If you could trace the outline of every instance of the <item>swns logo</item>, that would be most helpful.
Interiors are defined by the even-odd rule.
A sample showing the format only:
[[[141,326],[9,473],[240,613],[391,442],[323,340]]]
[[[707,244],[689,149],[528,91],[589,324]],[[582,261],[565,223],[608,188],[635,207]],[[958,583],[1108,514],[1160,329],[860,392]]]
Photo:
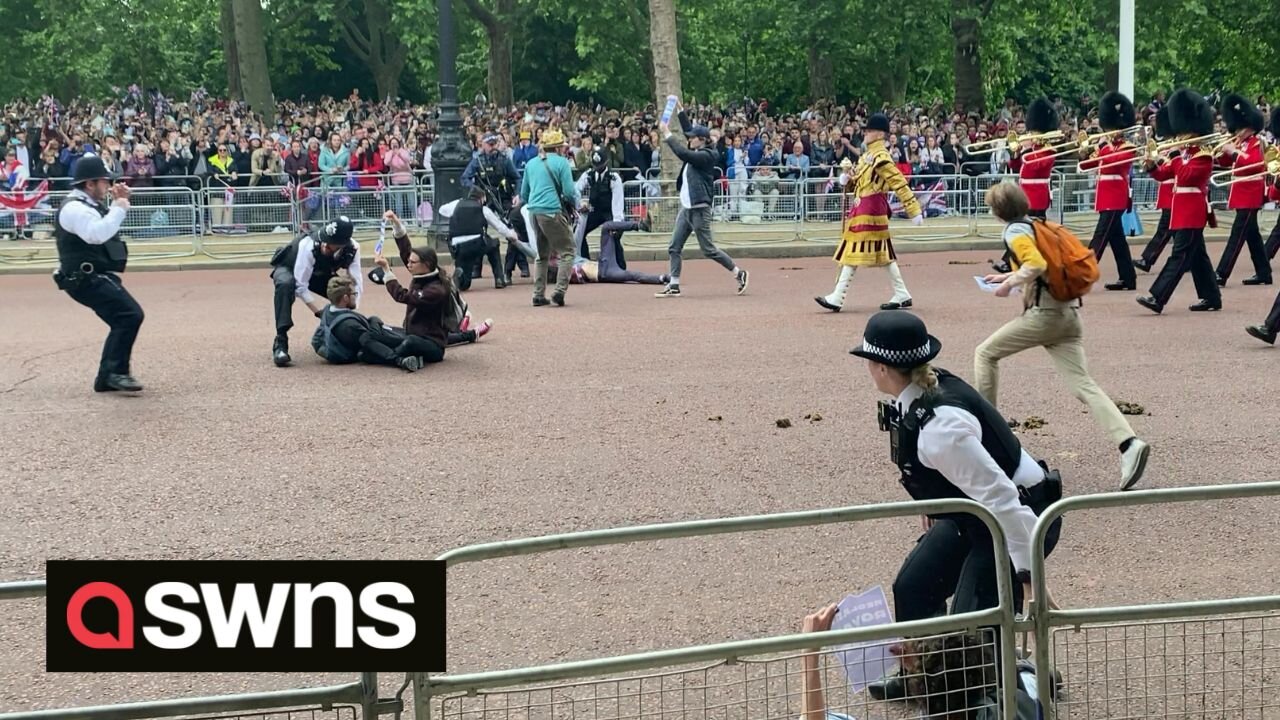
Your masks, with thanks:
[[[48,561],[46,666],[50,672],[326,672],[403,671],[406,667],[445,672],[445,563],[436,561]]]

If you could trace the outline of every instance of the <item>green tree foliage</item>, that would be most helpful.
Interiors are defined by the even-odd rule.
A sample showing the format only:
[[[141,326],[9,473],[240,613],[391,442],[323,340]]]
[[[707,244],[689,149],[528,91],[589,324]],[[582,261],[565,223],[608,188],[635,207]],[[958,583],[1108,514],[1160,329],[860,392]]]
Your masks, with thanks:
[[[989,107],[1010,96],[1023,101],[1042,93],[1070,98],[1099,97],[1116,71],[1118,0],[912,0],[908,5],[862,0],[675,0],[684,92],[691,98],[720,101],[748,96],[768,98],[775,107],[796,108],[832,88],[840,100],[864,98],[870,102],[951,102],[956,96],[954,21],[977,15],[982,93]],[[0,22],[9,41],[1,46],[0,100],[51,93],[63,97],[108,95],[111,87],[136,83],[182,96],[198,85],[224,94],[227,75],[219,29],[219,3],[208,0],[29,0],[0,3]],[[476,17],[495,10],[509,31],[512,69],[509,87],[515,98],[601,103],[612,106],[648,104],[654,99],[647,1],[457,0],[460,92],[464,98],[507,87],[491,78],[493,32]],[[436,97],[436,0],[376,0],[378,13],[368,14],[369,0],[271,0],[262,6],[272,89],[278,97],[347,95],[354,86],[370,98],[394,82],[401,96],[420,102]],[[1219,87],[1254,95],[1280,90],[1280,3],[1275,0],[1137,0],[1136,93],[1139,99],[1186,84],[1206,92]],[[404,45],[404,69],[371,67],[341,30],[346,23]]]

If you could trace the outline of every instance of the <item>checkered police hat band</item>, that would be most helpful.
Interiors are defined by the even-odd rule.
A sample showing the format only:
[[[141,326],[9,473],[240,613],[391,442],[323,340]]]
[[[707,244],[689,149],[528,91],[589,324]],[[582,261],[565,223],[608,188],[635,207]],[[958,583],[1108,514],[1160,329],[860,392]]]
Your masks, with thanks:
[[[928,358],[932,350],[931,341],[927,340],[923,346],[908,350],[894,350],[881,348],[864,339],[863,344],[864,352],[884,359],[892,363],[899,364],[924,361]]]

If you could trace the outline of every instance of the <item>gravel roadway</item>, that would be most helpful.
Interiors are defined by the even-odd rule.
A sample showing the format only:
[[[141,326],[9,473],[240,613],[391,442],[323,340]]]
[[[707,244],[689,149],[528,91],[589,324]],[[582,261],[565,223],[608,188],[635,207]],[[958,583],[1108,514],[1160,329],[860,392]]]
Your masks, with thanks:
[[[271,365],[271,287],[266,270],[132,274],[126,282],[148,313],[136,348],[134,370],[147,389],[138,397],[96,395],[89,390],[105,328],[91,313],[56,291],[46,275],[0,278],[0,435],[0,579],[40,578],[48,558],[263,559],[427,559],[464,544],[614,526],[904,500],[875,419],[876,394],[862,362],[848,355],[873,309],[889,295],[887,276],[874,270],[858,273],[844,313],[822,312],[810,298],[829,290],[836,266],[820,259],[744,260],[752,275],[749,294],[737,298],[730,275],[707,261],[687,263],[683,298],[654,300],[651,286],[573,286],[567,308],[530,308],[528,281],[498,292],[486,276],[468,296],[475,314],[496,318],[496,330],[476,346],[450,350],[446,362],[411,375],[388,367],[325,367],[306,345],[312,323],[300,306],[292,369]],[[866,587],[889,583],[920,528],[915,518],[571,552],[461,566],[450,578],[450,670],[478,670],[770,635],[796,629],[803,612]],[[1275,288],[1242,288],[1243,258],[1220,313],[1190,314],[1193,286],[1186,277],[1164,317],[1136,306],[1133,293],[1094,293],[1086,301],[1087,345],[1094,375],[1113,397],[1146,406],[1133,427],[1155,447],[1143,488],[1276,480],[1275,434],[1280,352],[1246,336],[1241,328],[1264,317]],[[1068,517],[1061,546],[1050,562],[1052,587],[1064,607],[1280,593],[1278,502],[1240,502],[1095,512]],[[53,675],[43,672],[43,602],[12,601],[0,613],[0,712],[349,681],[349,675]],[[1036,350],[1004,362],[1002,409],[1011,417],[1041,416],[1047,424],[1022,436],[1028,449],[1063,470],[1069,494],[1105,492],[1118,487],[1118,453],[1053,373],[1046,354]],[[1019,309],[974,287],[990,253],[913,253],[902,264],[919,312],[945,344],[938,364],[971,378],[973,348]],[[398,322],[401,314],[382,289],[369,284],[363,310]]]

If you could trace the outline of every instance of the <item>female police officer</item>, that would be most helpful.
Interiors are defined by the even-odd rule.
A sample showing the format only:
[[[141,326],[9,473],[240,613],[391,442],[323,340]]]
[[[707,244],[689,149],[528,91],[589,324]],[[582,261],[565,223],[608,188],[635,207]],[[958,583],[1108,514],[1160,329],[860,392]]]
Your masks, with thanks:
[[[1014,582],[1015,609],[1030,595],[1031,538],[1037,514],[1061,496],[1060,478],[1028,455],[997,410],[963,380],[929,364],[941,351],[939,339],[929,334],[923,321],[911,313],[888,311],[870,317],[861,344],[849,352],[865,359],[875,388],[896,399],[880,404],[882,429],[891,431],[891,456],[901,473],[900,482],[914,500],[968,498],[985,505],[997,519],[1006,536],[1011,564],[1020,582]],[[964,613],[998,605],[995,558],[991,535],[981,520],[965,514],[931,516],[924,521],[927,529],[901,567],[892,587],[897,621],[911,621],[945,613],[946,601],[952,595],[951,613]],[[901,697],[902,681],[891,678],[871,688],[872,696]],[[1061,519],[1048,532],[1046,553],[1057,543]]]

